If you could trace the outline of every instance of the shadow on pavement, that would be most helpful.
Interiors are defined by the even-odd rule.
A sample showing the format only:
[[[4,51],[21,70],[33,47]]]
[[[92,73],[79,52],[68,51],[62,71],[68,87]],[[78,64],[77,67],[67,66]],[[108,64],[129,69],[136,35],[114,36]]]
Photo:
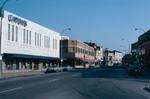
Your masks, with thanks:
[[[150,75],[149,74],[139,75],[129,75],[127,71],[125,70],[127,69],[120,69],[116,68],[118,69],[112,68],[87,68],[83,69],[84,68],[80,69],[77,69],[71,72],[76,72],[80,73],[82,78],[109,78],[124,79],[128,78],[127,79],[129,78],[140,79],[150,79]]]

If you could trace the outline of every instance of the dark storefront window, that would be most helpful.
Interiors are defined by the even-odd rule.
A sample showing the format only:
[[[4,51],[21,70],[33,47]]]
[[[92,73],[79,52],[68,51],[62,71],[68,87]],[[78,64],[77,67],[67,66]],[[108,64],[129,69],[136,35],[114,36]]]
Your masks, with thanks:
[[[16,69],[19,70],[19,62],[17,60],[16,65]]]
[[[34,64],[34,70],[38,70],[39,68],[39,64],[40,63],[36,62]]]
[[[5,69],[8,70],[15,70],[19,69],[19,64],[17,67],[17,62],[12,60],[7,60],[5,63]]]
[[[29,69],[32,69],[32,62],[30,62],[29,65]]]

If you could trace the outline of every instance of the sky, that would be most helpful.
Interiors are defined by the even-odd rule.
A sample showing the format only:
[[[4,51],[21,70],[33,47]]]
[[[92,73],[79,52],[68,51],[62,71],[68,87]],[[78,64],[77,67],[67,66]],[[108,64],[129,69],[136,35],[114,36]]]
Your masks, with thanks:
[[[130,44],[137,41],[138,37],[143,33],[142,29],[143,30],[146,31],[150,29],[150,0],[9,0],[5,6],[5,9],[18,15],[49,28],[64,35],[70,36],[71,39],[75,39],[83,41],[91,41],[96,43],[104,48],[121,51],[128,50],[128,46],[129,42]],[[62,34],[62,31],[67,28],[71,28],[71,31],[64,31]],[[135,28],[140,28],[141,30],[135,31]],[[1,5],[4,0],[0,0]],[[122,40],[123,37],[126,40]],[[119,47],[122,46],[124,47]]]

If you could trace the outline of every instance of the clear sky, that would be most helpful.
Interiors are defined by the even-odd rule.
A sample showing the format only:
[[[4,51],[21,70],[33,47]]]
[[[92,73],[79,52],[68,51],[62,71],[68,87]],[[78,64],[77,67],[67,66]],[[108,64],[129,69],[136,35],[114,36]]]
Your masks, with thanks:
[[[120,44],[124,46],[126,50],[128,49],[127,45],[128,45],[127,41],[123,41],[120,39],[124,38],[130,41],[130,43],[134,42],[138,39],[136,38],[144,32],[140,31],[135,31],[135,28],[140,28],[145,30],[146,31],[150,29],[150,0],[10,0],[5,7],[5,9],[30,20],[40,24],[58,32],[62,32],[62,30],[66,28],[70,27],[73,29],[70,31],[65,31],[65,33],[64,34],[69,36],[73,39],[76,39],[84,41],[89,41],[91,40],[104,47],[104,48],[115,49],[121,51],[124,49],[120,47]],[[1,2],[5,0],[0,0],[0,4]]]

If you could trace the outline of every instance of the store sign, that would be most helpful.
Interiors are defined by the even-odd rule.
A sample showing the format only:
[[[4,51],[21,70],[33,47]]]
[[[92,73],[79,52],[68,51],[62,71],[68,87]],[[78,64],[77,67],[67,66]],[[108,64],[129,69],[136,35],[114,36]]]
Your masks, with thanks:
[[[19,25],[23,25],[25,28],[27,25],[27,21],[21,19],[17,17],[12,15],[8,15],[8,21],[16,23]]]

